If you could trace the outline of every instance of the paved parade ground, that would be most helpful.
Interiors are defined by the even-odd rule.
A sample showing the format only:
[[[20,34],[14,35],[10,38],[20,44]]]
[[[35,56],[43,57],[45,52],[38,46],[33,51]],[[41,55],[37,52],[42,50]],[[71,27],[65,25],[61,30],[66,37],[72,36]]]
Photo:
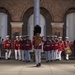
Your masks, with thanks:
[[[0,75],[75,75],[75,60],[73,60],[65,61],[67,60],[57,61],[47,63],[46,64],[43,60],[42,65],[41,67],[36,67],[34,62],[26,63],[26,62],[11,60],[0,60]]]

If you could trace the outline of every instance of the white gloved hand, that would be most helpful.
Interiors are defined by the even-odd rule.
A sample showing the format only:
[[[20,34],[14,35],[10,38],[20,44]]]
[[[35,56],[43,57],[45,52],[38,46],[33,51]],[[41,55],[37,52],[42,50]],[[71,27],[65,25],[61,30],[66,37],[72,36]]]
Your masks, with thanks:
[[[41,43],[40,43],[39,46],[43,44]]]

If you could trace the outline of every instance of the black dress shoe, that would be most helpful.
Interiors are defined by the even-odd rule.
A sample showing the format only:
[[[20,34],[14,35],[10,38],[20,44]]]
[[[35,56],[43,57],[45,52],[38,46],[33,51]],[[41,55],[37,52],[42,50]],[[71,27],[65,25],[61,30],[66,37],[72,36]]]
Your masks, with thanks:
[[[29,62],[31,61],[27,61],[25,62]]]
[[[49,61],[50,60],[46,61],[48,64]]]
[[[7,59],[10,60],[10,58]]]
[[[19,61],[21,61],[20,59]]]
[[[49,61],[52,62],[54,60]]]
[[[27,62],[31,62],[29,61],[31,60],[27,61]]]
[[[39,64],[37,64],[36,67],[39,67]]]
[[[32,61],[35,62],[35,59]]]
[[[41,63],[37,64],[40,66],[41,66]]]
[[[25,62],[25,60],[21,60],[24,62]]]
[[[66,59],[66,61],[70,61],[68,60]]]

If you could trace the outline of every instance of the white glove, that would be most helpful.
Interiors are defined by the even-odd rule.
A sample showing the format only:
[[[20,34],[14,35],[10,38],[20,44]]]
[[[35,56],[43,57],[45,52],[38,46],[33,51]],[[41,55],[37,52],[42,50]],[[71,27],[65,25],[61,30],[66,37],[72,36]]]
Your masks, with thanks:
[[[41,43],[40,43],[39,46],[43,44]]]

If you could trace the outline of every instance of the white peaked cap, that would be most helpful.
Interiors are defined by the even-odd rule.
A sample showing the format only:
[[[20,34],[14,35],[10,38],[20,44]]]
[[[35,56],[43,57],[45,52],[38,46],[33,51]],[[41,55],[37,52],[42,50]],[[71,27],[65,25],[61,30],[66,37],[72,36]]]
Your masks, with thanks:
[[[5,37],[8,38],[10,36],[8,35]]]
[[[16,36],[17,39],[19,36]]]
[[[22,38],[22,36],[18,36],[21,38]]]
[[[68,39],[70,37],[64,37]]]
[[[54,37],[57,38],[56,34]]]
[[[54,36],[51,36],[52,39]]]
[[[61,39],[63,37],[58,37]]]

